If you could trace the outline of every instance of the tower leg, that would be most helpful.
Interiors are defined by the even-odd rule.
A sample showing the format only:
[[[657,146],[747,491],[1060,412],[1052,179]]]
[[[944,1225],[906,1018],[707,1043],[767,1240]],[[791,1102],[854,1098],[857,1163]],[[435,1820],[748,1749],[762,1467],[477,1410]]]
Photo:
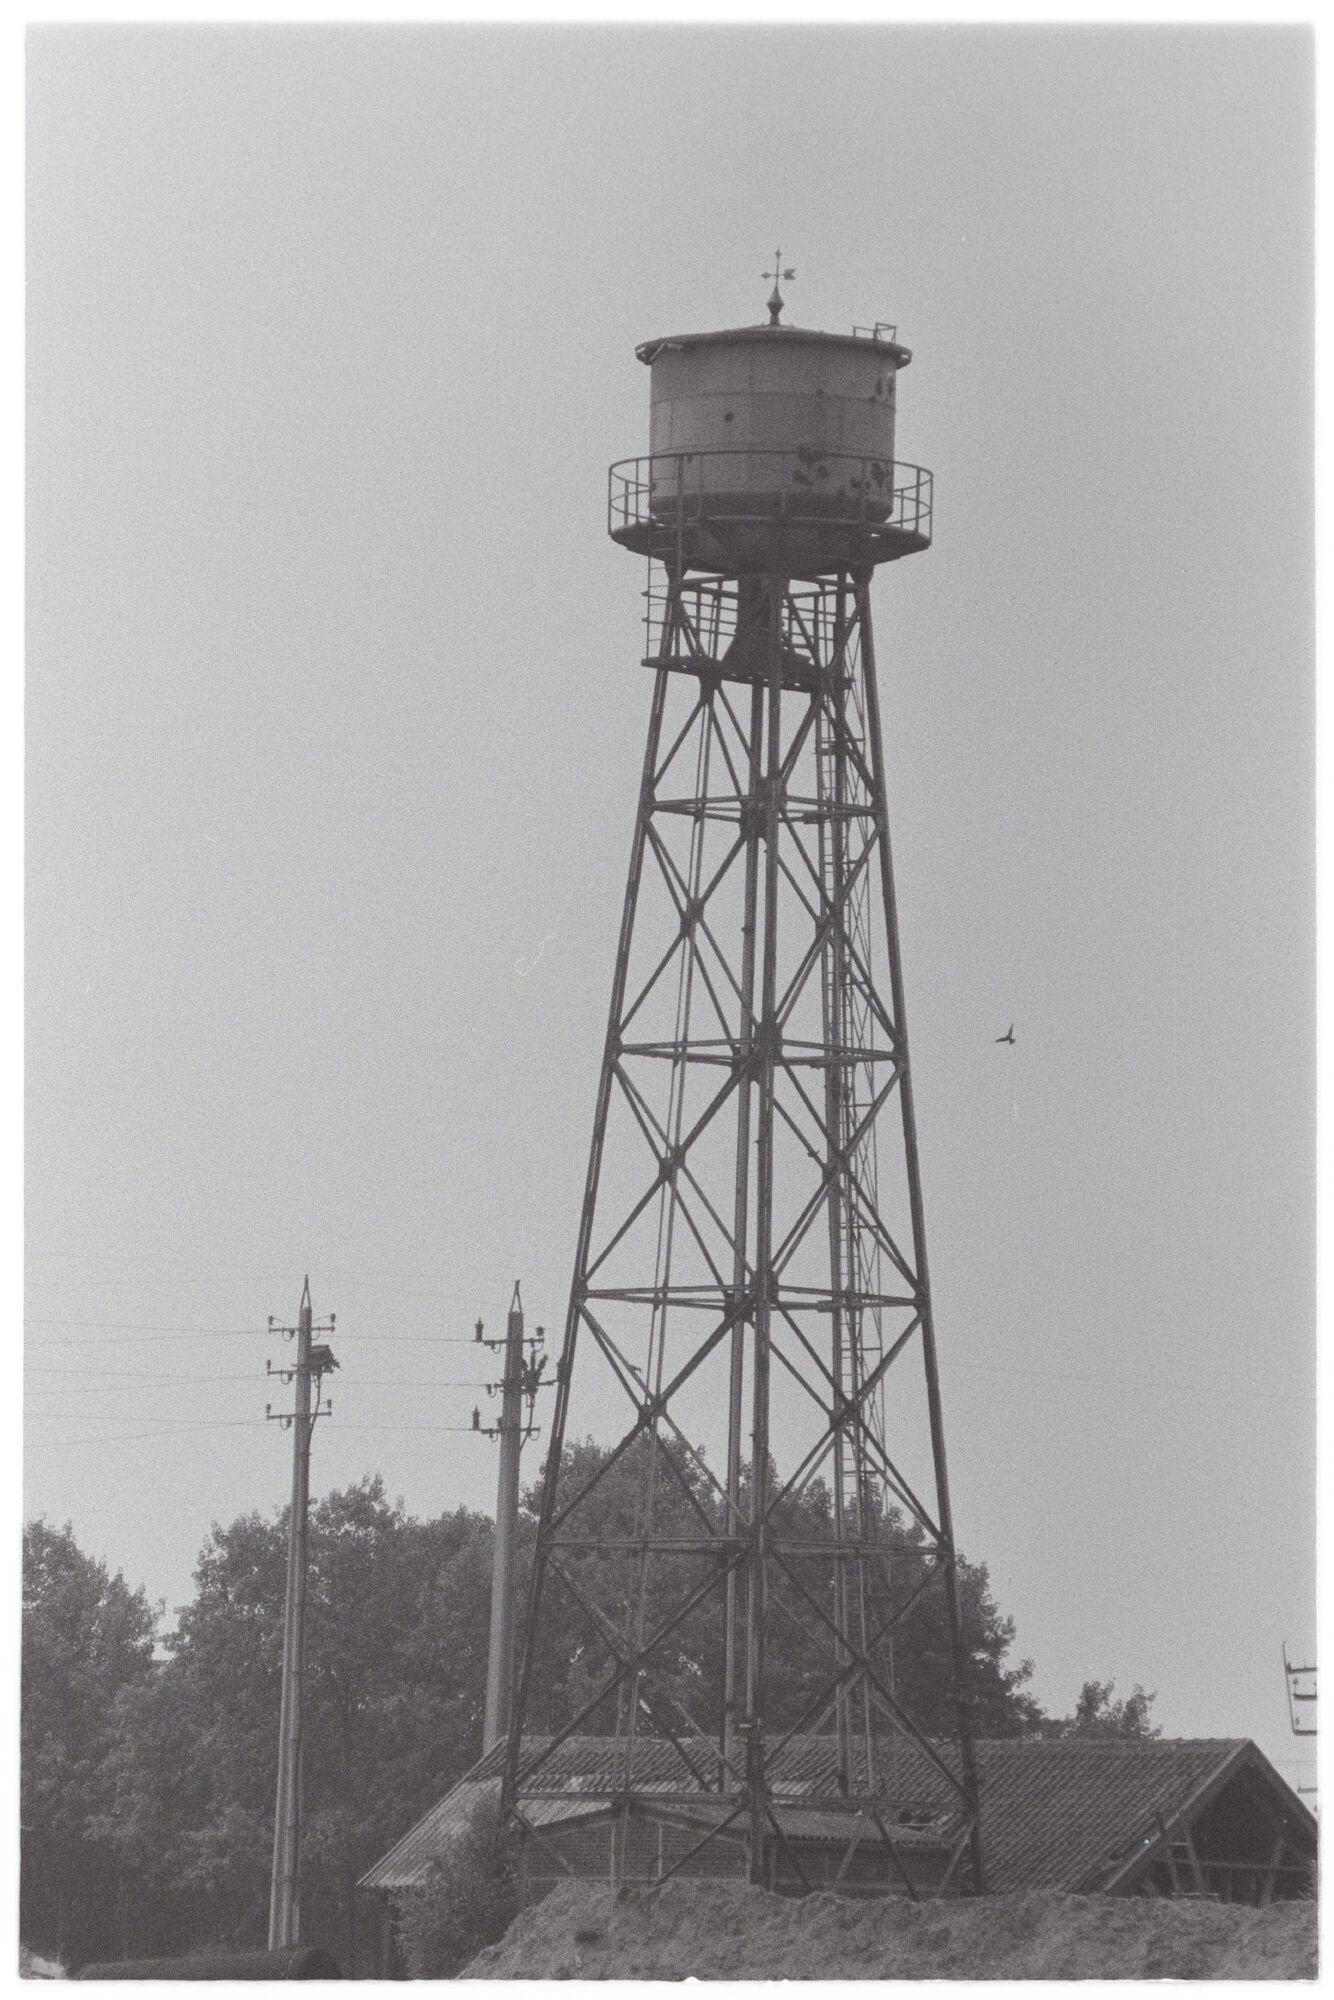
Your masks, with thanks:
[[[740,978],[736,1064],[738,1078],[733,1223],[733,1278],[730,1301],[735,1311],[748,1300],[748,1243],[754,1035],[754,1006],[759,862],[764,689],[757,681],[751,691],[746,787],[738,820],[739,835],[744,843]],[[727,1528],[732,1537],[742,1534],[741,1492],[744,1386],[744,1333],[747,1320],[737,1317],[731,1327],[727,1443]],[[726,1577],[722,1738],[725,1779],[730,1777],[737,1761],[736,1725],[739,1696],[737,1664],[738,1576],[733,1568]]]

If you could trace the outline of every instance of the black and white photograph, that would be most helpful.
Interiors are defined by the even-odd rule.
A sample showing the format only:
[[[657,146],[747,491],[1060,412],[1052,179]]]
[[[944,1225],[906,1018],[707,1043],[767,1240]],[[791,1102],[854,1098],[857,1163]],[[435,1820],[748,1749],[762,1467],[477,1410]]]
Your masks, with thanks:
[[[24,1284],[17,1972],[34,1980],[1313,1981],[1317,1976],[1315,30],[1303,20],[909,20],[799,17],[32,20],[25,36]]]

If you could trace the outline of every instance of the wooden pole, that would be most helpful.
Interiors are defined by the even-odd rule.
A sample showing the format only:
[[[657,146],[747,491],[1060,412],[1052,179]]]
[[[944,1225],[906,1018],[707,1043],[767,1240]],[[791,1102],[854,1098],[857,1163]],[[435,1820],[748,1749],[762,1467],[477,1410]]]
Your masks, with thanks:
[[[309,1466],[312,1427],[311,1382],[312,1310],[307,1276],[300,1306],[293,1420],[293,1466],[284,1621],[277,1793],[268,1944],[271,1951],[295,1946],[300,1942],[299,1871],[301,1824],[302,1685],[304,1662],[304,1625],[308,1547]]]
[[[507,1321],[500,1427],[500,1445],[483,1747],[486,1752],[509,1731],[511,1713],[513,1669],[514,1574],[516,1549],[521,1446],[523,1433],[524,1317],[517,1279]]]

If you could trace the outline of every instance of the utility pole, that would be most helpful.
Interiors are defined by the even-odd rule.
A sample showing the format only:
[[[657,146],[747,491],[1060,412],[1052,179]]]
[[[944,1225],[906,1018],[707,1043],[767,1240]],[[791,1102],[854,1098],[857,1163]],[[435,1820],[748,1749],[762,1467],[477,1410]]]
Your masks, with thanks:
[[[308,1556],[309,1469],[313,1429],[319,1415],[331,1413],[331,1402],[321,1402],[322,1377],[339,1366],[329,1346],[315,1342],[308,1275],[304,1285],[297,1327],[277,1327],[270,1316],[269,1328],[297,1341],[295,1366],[275,1369],[269,1360],[265,1373],[295,1386],[293,1411],[277,1413],[266,1405],[266,1417],[293,1432],[293,1465],[283,1637],[278,1770],[268,1943],[270,1951],[295,1946],[300,1942],[299,1877],[302,1803],[302,1703],[304,1660],[304,1628]],[[332,1313],[318,1330],[332,1333],[336,1319]]]
[[[1318,1734],[1317,1711],[1317,1668],[1314,1660],[1308,1665],[1298,1665],[1289,1659],[1287,1641],[1282,1648],[1290,1725],[1293,1735],[1300,1737],[1314,1737]],[[1299,1784],[1295,1787],[1300,1797],[1316,1797],[1319,1786]]]
[[[1298,1665],[1289,1660],[1286,1640],[1283,1644],[1283,1658],[1291,1731],[1296,1736],[1315,1736],[1318,1732],[1314,1705],[1317,1701],[1316,1664]],[[1310,1704],[1309,1714],[1297,1705]]]
[[[525,1437],[536,1434],[531,1422],[533,1404],[546,1359],[536,1353],[545,1333],[539,1326],[532,1341],[526,1341],[520,1287],[516,1279],[508,1315],[505,1342],[485,1340],[482,1321],[476,1323],[475,1339],[494,1350],[504,1345],[501,1416],[498,1426],[481,1427],[479,1411],[474,1410],[474,1428],[500,1438],[500,1443],[483,1750],[487,1751],[509,1731],[513,1669],[514,1584],[521,1448]],[[522,1406],[526,1396],[529,1416],[526,1423]]]

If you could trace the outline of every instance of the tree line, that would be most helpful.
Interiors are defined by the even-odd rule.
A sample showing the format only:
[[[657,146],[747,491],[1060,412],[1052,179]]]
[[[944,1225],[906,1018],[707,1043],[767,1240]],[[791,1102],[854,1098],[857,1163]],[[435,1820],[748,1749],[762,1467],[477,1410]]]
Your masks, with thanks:
[[[21,1935],[26,1945],[66,1963],[264,1944],[271,1863],[287,1531],[286,1511],[213,1526],[194,1572],[195,1595],[168,1631],[144,1593],[80,1550],[70,1529],[31,1521],[24,1531],[21,1753]],[[374,1475],[311,1507],[304,1724],[303,1934],[335,1951],[348,1970],[371,1969],[371,1920],[354,1891],[358,1879],[480,1756],[487,1657],[493,1522],[464,1508],[427,1522],[411,1518]],[[1143,1689],[1117,1703],[1111,1683],[1086,1682],[1074,1717],[1050,1719],[1028,1691],[1031,1662],[1011,1663],[1015,1628],[993,1602],[985,1567],[962,1562],[959,1576],[977,1734],[1154,1734]],[[898,1639],[897,1673],[927,1727],[947,1728],[947,1651],[942,1612],[928,1603]],[[570,1712],[596,1669],[574,1610],[549,1624],[534,1686],[539,1706]],[[795,1627],[775,1653],[774,1724],[803,1704],[803,1682],[819,1670]],[[694,1648],[688,1623],[674,1655],[661,1664],[665,1695],[707,1700],[707,1648]],[[626,1462],[598,1484],[607,1533],[634,1498],[635,1466]],[[521,1519],[524,1561],[531,1552],[537,1492],[526,1494]],[[566,1473],[580,1476],[599,1448],[589,1443],[568,1448]],[[828,1497],[816,1486],[800,1501],[817,1533]]]

